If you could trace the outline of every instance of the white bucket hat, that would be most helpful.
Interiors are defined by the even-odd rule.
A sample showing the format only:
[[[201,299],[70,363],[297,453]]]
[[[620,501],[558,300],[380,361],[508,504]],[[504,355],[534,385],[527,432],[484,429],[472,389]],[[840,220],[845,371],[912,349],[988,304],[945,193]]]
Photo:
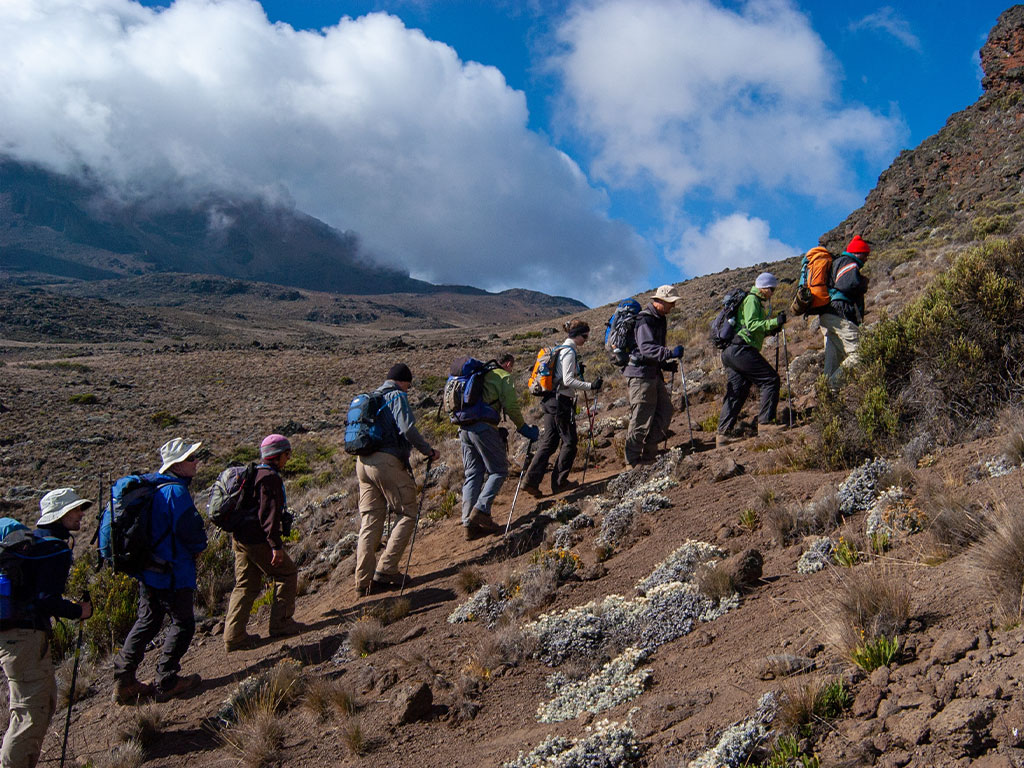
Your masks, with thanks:
[[[40,516],[37,522],[37,526],[47,525],[58,521],[67,513],[78,507],[92,505],[92,500],[80,498],[72,488],[60,488],[46,493],[40,501]]]
[[[159,451],[162,462],[159,473],[164,473],[175,464],[186,460],[201,447],[202,442],[190,443],[181,438],[175,438],[162,445]]]
[[[674,286],[666,284],[657,288],[653,297],[655,299],[668,303],[674,304],[681,300],[681,298],[676,292]]]

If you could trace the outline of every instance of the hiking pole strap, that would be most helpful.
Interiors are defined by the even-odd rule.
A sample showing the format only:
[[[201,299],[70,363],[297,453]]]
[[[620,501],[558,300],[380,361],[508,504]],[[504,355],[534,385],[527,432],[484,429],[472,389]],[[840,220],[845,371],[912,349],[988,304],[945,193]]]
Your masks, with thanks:
[[[526,470],[531,462],[534,441],[530,440],[528,444],[527,451],[521,471],[519,481],[517,485],[512,504],[510,508],[509,514],[504,535],[507,536],[509,530],[512,517],[515,506]]]
[[[418,523],[422,510],[431,469],[433,458],[431,457],[427,459],[423,485],[421,491],[412,537],[410,544],[405,571],[400,590],[399,597],[402,596],[408,577],[409,570],[418,527]]]

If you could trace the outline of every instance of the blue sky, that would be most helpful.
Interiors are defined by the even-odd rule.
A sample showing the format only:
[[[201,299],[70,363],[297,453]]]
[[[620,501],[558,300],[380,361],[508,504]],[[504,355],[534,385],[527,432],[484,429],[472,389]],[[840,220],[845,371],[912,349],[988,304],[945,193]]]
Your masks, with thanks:
[[[912,3],[673,0],[522,0],[396,0],[389,2],[178,0],[174,4],[125,0],[10,0],[0,6],[0,45],[12,53],[0,62],[0,112],[12,117],[0,138],[0,151],[67,171],[86,165],[124,196],[226,192],[264,196],[358,233],[368,254],[426,279],[498,289],[515,286],[575,296],[593,305],[669,281],[800,253],[857,207],[899,150],[914,147],[981,94],[977,51],[1006,3],[989,1]]]

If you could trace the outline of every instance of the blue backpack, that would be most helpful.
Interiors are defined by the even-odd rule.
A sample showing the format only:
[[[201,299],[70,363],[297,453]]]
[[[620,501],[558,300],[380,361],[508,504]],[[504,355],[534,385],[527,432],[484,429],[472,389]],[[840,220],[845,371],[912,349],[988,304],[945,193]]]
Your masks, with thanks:
[[[723,350],[730,346],[738,329],[738,309],[748,294],[743,288],[735,288],[728,292],[723,299],[723,306],[712,322],[709,337],[713,346],[718,349]]]
[[[160,475],[154,474],[128,475],[117,480],[111,490],[111,502],[102,510],[98,532],[98,543],[101,562],[108,561],[115,571],[137,577],[144,570],[154,565],[153,551],[159,542],[151,541],[151,512],[154,495],[159,488],[173,483]],[[161,538],[169,534],[169,529]]]
[[[384,421],[390,413],[385,395],[379,392],[359,394],[351,401],[347,415],[344,448],[347,453],[358,456],[368,455],[377,451],[384,445],[386,425]]]
[[[637,317],[642,308],[639,302],[634,299],[630,298],[619,302],[615,311],[607,322],[604,342],[609,360],[616,367],[623,368],[629,364],[631,355],[636,350],[635,327]]]
[[[442,405],[450,417],[451,422],[460,426],[466,426],[482,421],[497,425],[500,421],[501,415],[495,408],[483,401],[484,378],[488,372],[499,367],[496,361],[483,362],[471,357],[456,359],[452,364],[443,394]]]

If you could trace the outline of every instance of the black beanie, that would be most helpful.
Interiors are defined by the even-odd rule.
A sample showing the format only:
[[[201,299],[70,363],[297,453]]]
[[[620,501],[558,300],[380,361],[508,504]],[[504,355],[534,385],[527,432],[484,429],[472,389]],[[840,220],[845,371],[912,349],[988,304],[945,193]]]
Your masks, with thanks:
[[[411,371],[407,365],[403,363],[397,363],[390,368],[386,377],[390,380],[398,382],[412,382],[413,377]]]

